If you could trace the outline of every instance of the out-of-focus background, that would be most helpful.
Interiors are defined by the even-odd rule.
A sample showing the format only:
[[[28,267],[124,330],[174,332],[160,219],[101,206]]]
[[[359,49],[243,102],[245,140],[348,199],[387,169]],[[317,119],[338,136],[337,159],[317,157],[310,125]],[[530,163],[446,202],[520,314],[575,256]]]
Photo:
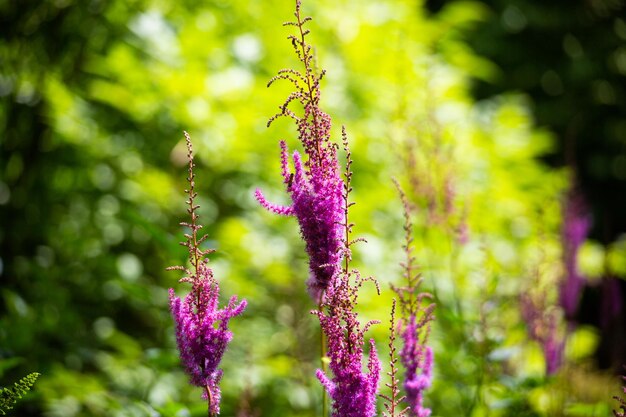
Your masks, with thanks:
[[[190,388],[179,364],[167,302],[168,287],[182,294],[188,289],[165,267],[185,262],[186,250],[179,246],[185,212],[186,153],[182,130],[194,139],[201,221],[216,252],[210,257],[225,300],[234,293],[249,300],[246,313],[230,322],[235,335],[223,362],[222,415],[311,416],[321,415],[321,389],[313,374],[319,363],[319,328],[304,284],[309,271],[295,220],[267,214],[252,198],[259,186],[272,201],[287,203],[280,176],[278,139],[286,139],[291,149],[298,149],[294,126],[285,118],[267,129],[266,123],[291,91],[287,83],[266,88],[267,81],[282,67],[300,68],[282,23],[293,18],[293,1],[37,0],[0,0],[0,386],[7,386],[31,371],[43,374],[32,391],[12,411],[15,416],[206,416],[199,389]],[[401,284],[402,207],[390,178],[398,178],[414,207],[415,254],[424,278],[422,289],[433,293],[438,304],[430,342],[436,353],[435,383],[425,397],[435,416],[608,416],[620,391],[617,375],[626,358],[624,302],[626,270],[626,10],[623,0],[561,1],[318,1],[303,4],[319,66],[329,71],[322,84],[322,106],[333,118],[336,140],[345,124],[353,154],[355,232],[369,241],[355,250],[355,266],[380,280],[382,295],[366,285],[360,293],[361,318],[383,321],[370,331],[385,362],[391,301],[390,283]],[[564,342],[563,360],[547,375],[546,346]],[[584,224],[580,247],[572,248],[568,220]]]

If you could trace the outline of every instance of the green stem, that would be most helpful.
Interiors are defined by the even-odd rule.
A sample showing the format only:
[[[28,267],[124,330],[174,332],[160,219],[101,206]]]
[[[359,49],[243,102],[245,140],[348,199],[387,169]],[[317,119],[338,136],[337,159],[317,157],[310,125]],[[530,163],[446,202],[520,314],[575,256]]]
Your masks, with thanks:
[[[326,361],[325,362],[327,352],[326,339],[325,335],[322,329],[320,329],[320,339],[321,361],[321,367],[322,371],[326,374],[327,370]],[[327,393],[325,387],[322,387],[322,417],[327,417]],[[320,312],[322,311],[322,306],[321,301],[318,307]]]

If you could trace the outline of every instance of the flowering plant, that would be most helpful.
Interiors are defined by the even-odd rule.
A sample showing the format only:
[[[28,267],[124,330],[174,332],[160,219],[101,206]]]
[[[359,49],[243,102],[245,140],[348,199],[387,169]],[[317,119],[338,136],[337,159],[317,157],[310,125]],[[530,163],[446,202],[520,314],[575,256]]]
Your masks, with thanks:
[[[188,150],[189,172],[188,180],[189,184],[187,205],[191,221],[180,223],[192,231],[185,235],[186,240],[180,244],[188,248],[191,267],[175,266],[167,269],[184,271],[185,275],[180,281],[190,283],[193,287],[183,300],[177,297],[173,289],[169,290],[170,308],[175,321],[177,343],[183,365],[192,385],[203,388],[203,398],[207,400],[209,417],[219,414],[221,394],[219,384],[223,372],[218,367],[233,334],[228,328],[229,319],[242,313],[248,303],[245,299],[237,303],[237,296],[232,296],[226,307],[219,309],[219,285],[208,265],[207,254],[215,251],[211,249],[201,250],[200,245],[208,235],[198,236],[198,231],[203,227],[197,223],[198,215],[196,211],[199,206],[195,205],[194,200],[197,195],[195,191],[195,180],[192,143],[189,135],[185,131],[185,136]]]
[[[376,413],[376,399],[381,365],[376,352],[375,343],[371,340],[366,374],[362,369],[364,334],[375,321],[361,325],[354,310],[357,303],[358,291],[363,282],[374,279],[362,277],[358,270],[350,268],[351,246],[362,239],[350,239],[353,224],[349,222],[348,214],[351,203],[348,199],[351,188],[351,160],[345,128],[341,131],[347,160],[344,179],[341,178],[337,153],[337,144],[330,140],[331,117],[320,109],[320,83],[325,73],[315,73],[312,64],[314,58],[311,47],[306,41],[307,30],[304,25],[312,18],[302,18],[299,0],[295,10],[295,21],[285,23],[285,26],[296,26],[298,34],[289,36],[296,54],[304,66],[304,72],[284,68],[270,81],[269,85],[278,80],[287,80],[296,87],[280,108],[281,112],[270,119],[268,126],[279,117],[288,116],[296,122],[299,140],[307,157],[303,163],[299,153],[293,152],[294,173],[290,173],[288,167],[289,156],[285,142],[281,141],[281,159],[282,175],[293,204],[288,207],[278,206],[268,202],[259,189],[255,194],[261,205],[277,214],[296,215],[309,257],[310,277],[307,283],[310,294],[320,307],[313,312],[319,319],[323,337],[327,341],[321,356],[328,356],[331,376],[323,369],[318,369],[316,374],[332,401],[332,417],[373,417]],[[288,107],[295,100],[303,106],[304,114],[299,116]]]

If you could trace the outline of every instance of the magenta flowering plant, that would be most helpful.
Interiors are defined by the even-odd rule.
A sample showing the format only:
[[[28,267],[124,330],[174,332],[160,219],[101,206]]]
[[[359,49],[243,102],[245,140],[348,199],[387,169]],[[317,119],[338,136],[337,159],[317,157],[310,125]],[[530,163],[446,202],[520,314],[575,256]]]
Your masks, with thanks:
[[[561,317],[560,308],[549,297],[549,292],[545,286],[540,284],[540,272],[536,270],[534,280],[534,291],[528,290],[520,295],[520,305],[522,318],[526,324],[529,337],[540,345],[544,354],[546,375],[554,375],[561,367],[564,360],[564,352],[566,340],[566,335],[560,331]]]
[[[328,359],[330,373],[325,369],[318,369],[316,374],[332,402],[332,417],[373,417],[376,413],[376,400],[381,365],[372,339],[367,364],[363,364],[365,332],[375,321],[361,324],[355,311],[359,289],[364,282],[376,280],[362,277],[359,271],[350,267],[351,246],[361,239],[350,240],[352,225],[348,219],[350,184],[352,173],[350,169],[351,162],[345,129],[342,129],[343,146],[347,156],[345,179],[341,175],[337,154],[337,144],[331,141],[331,117],[320,109],[320,83],[325,73],[314,72],[312,47],[305,41],[309,31],[304,27],[311,18],[301,16],[301,1],[296,1],[295,20],[284,25],[297,27],[297,35],[289,36],[295,51],[304,68],[304,72],[284,68],[270,81],[269,85],[278,80],[287,80],[296,87],[280,108],[280,112],[270,119],[268,126],[279,117],[288,116],[296,122],[299,140],[306,156],[304,162],[298,152],[292,153],[293,173],[289,169],[289,153],[285,142],[281,140],[281,163],[283,179],[292,201],[291,206],[278,206],[267,201],[259,189],[255,193],[257,200],[267,209],[278,214],[296,216],[309,258],[310,277],[307,283],[308,289],[319,308],[313,312],[319,319],[323,337],[323,355]],[[300,117],[289,107],[292,102],[299,102],[304,109]]]
[[[339,224],[343,227],[342,252],[344,262],[340,272],[335,275],[326,289],[325,297],[318,310],[311,312],[317,316],[327,341],[327,355],[332,378],[322,369],[317,369],[316,374],[332,401],[332,417],[373,417],[376,413],[376,402],[381,366],[373,338],[369,342],[370,347],[367,363],[367,372],[363,371],[364,340],[365,334],[371,325],[378,323],[378,321],[371,321],[362,325],[359,321],[355,308],[358,302],[358,292],[364,282],[371,281],[378,287],[377,282],[371,277],[362,277],[358,270],[350,267],[351,255],[351,246],[360,239],[350,240],[353,224],[349,222],[349,208],[352,204],[348,198],[351,188],[351,158],[347,143],[347,136],[343,128],[343,142],[347,157],[345,176],[342,195],[343,207],[341,212],[343,219]]]
[[[561,236],[563,251],[563,261],[565,273],[559,285],[559,298],[560,304],[563,309],[568,320],[572,321],[577,311],[580,296],[585,284],[585,279],[580,273],[577,266],[579,249],[587,237],[591,224],[591,218],[584,197],[580,192],[573,187],[566,195],[563,211],[563,220]]]
[[[398,328],[402,341],[402,347],[400,353],[400,359],[405,371],[403,385],[405,396],[404,402],[408,405],[407,415],[415,417],[429,417],[432,411],[423,405],[424,393],[432,384],[434,360],[434,351],[427,344],[430,333],[430,325],[434,317],[435,303],[426,303],[433,298],[431,294],[419,291],[422,280],[421,274],[415,272],[415,259],[413,255],[413,244],[411,214],[411,208],[406,196],[397,182],[396,186],[399,191],[404,210],[404,220],[405,242],[403,246],[405,259],[402,265],[404,270],[403,275],[406,281],[406,286],[392,288],[399,297],[401,317]]]
[[[203,389],[203,398],[207,400],[209,417],[219,414],[221,395],[219,385],[223,371],[218,368],[227,347],[233,336],[228,327],[229,320],[242,313],[247,304],[247,300],[237,301],[237,296],[232,296],[226,307],[219,309],[219,285],[208,265],[207,255],[215,250],[200,248],[201,243],[206,240],[208,235],[198,236],[198,232],[202,227],[198,222],[198,215],[196,210],[200,207],[194,203],[196,195],[192,142],[189,135],[185,132],[188,151],[189,171],[188,180],[189,184],[187,206],[191,221],[180,223],[191,231],[185,235],[186,240],[180,244],[188,248],[191,267],[175,266],[167,269],[184,271],[185,275],[180,281],[190,283],[192,287],[190,292],[182,300],[176,296],[173,289],[169,289],[170,307],[175,323],[177,344],[183,366],[190,379],[191,384]]]
[[[283,69],[269,81],[268,86],[279,80],[289,81],[295,86],[295,90],[280,107],[281,111],[269,120],[268,126],[279,117],[286,116],[291,118],[296,122],[299,140],[303,147],[306,157],[304,161],[296,150],[291,156],[294,170],[290,173],[289,164],[290,155],[285,141],[280,141],[281,153],[281,170],[284,182],[292,201],[291,206],[281,206],[268,202],[260,190],[256,190],[255,195],[260,204],[273,213],[296,216],[309,258],[310,277],[307,283],[310,294],[317,303],[321,302],[323,294],[340,270],[342,229],[341,224],[343,183],[337,158],[337,145],[330,139],[331,119],[319,106],[321,93],[320,83],[324,75],[324,71],[318,74],[312,68],[313,55],[311,46],[306,43],[306,35],[310,32],[304,28],[310,17],[302,18],[300,12],[300,2],[296,2],[295,21],[285,23],[284,26],[295,26],[298,30],[298,34],[289,36],[297,56],[304,65],[304,72],[291,69]],[[294,100],[303,106],[303,114],[299,117],[288,107]]]
[[[554,281],[546,280],[543,265],[537,265],[531,279],[531,283],[520,295],[520,308],[522,317],[526,325],[530,339],[538,343],[541,347],[545,361],[545,371],[548,376],[556,374],[565,362],[565,350],[568,339],[575,328],[575,317],[578,307],[580,296],[585,284],[585,279],[580,273],[577,266],[579,249],[586,239],[591,223],[591,217],[584,199],[576,187],[572,186],[566,194],[562,212],[561,239],[563,272],[558,282],[558,288],[554,288]]]

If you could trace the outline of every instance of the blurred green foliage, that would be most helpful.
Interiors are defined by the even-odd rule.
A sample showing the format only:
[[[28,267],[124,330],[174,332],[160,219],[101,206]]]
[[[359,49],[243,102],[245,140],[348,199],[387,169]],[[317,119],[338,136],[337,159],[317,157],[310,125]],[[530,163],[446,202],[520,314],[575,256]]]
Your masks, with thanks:
[[[194,140],[201,221],[210,238],[206,245],[218,249],[211,261],[225,298],[236,293],[250,302],[244,315],[231,323],[235,337],[224,359],[222,415],[235,415],[246,400],[265,417],[320,415],[321,388],[313,375],[319,364],[319,331],[305,287],[307,264],[295,221],[268,214],[253,201],[254,187],[262,187],[271,201],[286,202],[279,173],[278,139],[285,137],[292,148],[297,147],[293,126],[285,119],[268,130],[264,126],[289,92],[289,85],[264,86],[277,69],[298,65],[281,24],[293,13],[291,2],[116,0],[4,0],[0,2],[0,246],[0,382],[11,381],[33,370],[43,374],[34,391],[15,410],[19,416],[201,416],[207,413],[199,391],[188,386],[179,365],[167,302],[167,287],[182,287],[164,267],[183,263],[187,253],[181,248],[186,159],[182,130],[188,130]],[[580,328],[568,346],[569,365],[557,377],[545,378],[540,348],[528,339],[519,314],[518,296],[542,281],[554,303],[560,271],[560,193],[567,187],[566,172],[548,168],[537,160],[555,145],[550,132],[536,127],[524,95],[508,93],[476,103],[469,94],[470,76],[492,81],[500,76],[496,66],[473,52],[463,40],[466,32],[492,12],[479,2],[453,2],[435,17],[427,17],[419,1],[360,2],[319,0],[304,3],[321,68],[329,71],[322,87],[322,106],[332,115],[338,139],[340,123],[346,125],[354,157],[354,220],[357,232],[369,241],[354,254],[361,270],[378,278],[384,291],[379,298],[373,288],[363,287],[360,306],[364,318],[388,321],[392,297],[387,284],[401,280],[402,209],[390,177],[400,180],[416,207],[415,238],[425,289],[435,294],[438,306],[432,340],[436,353],[435,385],[426,399],[436,416],[482,416],[605,415],[616,383],[595,370],[589,359],[598,338],[593,328]],[[388,329],[383,323],[370,331],[384,357]],[[614,269],[623,271],[626,258],[616,245],[610,258]],[[581,262],[593,269],[595,252],[591,249]],[[460,227],[467,225],[469,243],[459,243]],[[455,192],[450,211],[444,205],[451,186]]]
[[[622,238],[626,228],[626,221],[623,215],[626,209],[626,126],[623,116],[626,111],[626,20],[626,5],[623,1],[601,0],[574,3],[567,1],[534,2],[525,0],[480,0],[491,9],[491,17],[483,21],[465,38],[473,51],[498,64],[499,72],[497,78],[480,80],[473,85],[474,96],[481,99],[499,94],[505,91],[523,91],[528,97],[529,105],[539,126],[549,126],[556,138],[554,149],[542,158],[552,165],[569,165],[575,173],[576,181],[589,201],[596,220],[591,232],[593,238],[606,244]],[[446,0],[427,0],[430,10],[438,8]]]

